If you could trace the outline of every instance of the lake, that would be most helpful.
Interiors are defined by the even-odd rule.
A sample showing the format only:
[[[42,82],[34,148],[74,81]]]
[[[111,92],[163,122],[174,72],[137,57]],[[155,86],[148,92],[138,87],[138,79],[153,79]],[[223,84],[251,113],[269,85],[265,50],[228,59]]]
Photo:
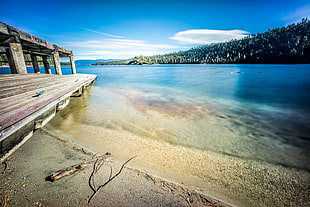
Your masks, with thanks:
[[[307,198],[293,198],[297,192],[307,197],[309,191],[305,194],[303,190],[308,188],[310,167],[310,65],[148,65],[144,66],[78,66],[78,73],[98,74],[98,78],[94,85],[81,98],[72,98],[69,106],[58,114],[46,127],[60,136],[66,137],[97,152],[109,152],[124,160],[134,155],[140,156],[135,165],[169,179],[200,187],[207,193],[233,203],[243,205],[253,205],[253,199],[258,206],[266,206],[271,201],[279,205],[296,199],[297,205],[304,205],[297,202]],[[63,67],[63,74],[70,74],[70,67]],[[274,201],[276,196],[279,201]],[[240,203],[234,202],[239,199]]]
[[[310,170],[309,156],[310,136],[310,65],[157,65],[153,66],[82,66],[78,68],[78,72],[98,74],[97,80],[87,107],[97,109],[84,116],[90,117],[88,121],[83,117],[80,121],[115,129],[119,127],[137,135],[155,139],[161,139],[173,144],[214,151],[234,156],[263,161],[301,169]],[[96,118],[99,111],[101,118]],[[95,119],[91,113],[96,113]]]

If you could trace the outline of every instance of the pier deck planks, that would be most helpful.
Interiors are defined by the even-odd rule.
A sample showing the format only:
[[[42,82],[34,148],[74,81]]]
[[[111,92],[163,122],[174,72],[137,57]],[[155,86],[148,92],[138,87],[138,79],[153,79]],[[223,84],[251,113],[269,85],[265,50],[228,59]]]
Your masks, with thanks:
[[[70,95],[82,87],[91,83],[96,77],[96,75],[81,74],[58,76],[60,75],[42,74],[9,74],[7,75],[0,75],[0,131],[1,131],[20,121],[46,106],[52,103],[56,103],[65,97],[70,97]],[[35,97],[36,93],[44,90],[43,96],[39,96]]]

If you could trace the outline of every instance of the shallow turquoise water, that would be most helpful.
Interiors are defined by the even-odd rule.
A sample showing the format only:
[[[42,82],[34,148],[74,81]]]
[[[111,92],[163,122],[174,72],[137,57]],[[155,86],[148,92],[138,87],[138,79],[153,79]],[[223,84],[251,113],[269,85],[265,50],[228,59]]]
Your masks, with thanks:
[[[310,153],[310,65],[158,65],[154,66],[81,66],[77,68],[79,73],[86,73],[97,74],[98,78],[88,97],[84,97],[79,104],[85,106],[77,109],[80,113],[75,113],[75,121],[85,124],[130,132],[147,138],[163,140],[173,144],[196,148],[202,150],[209,150],[246,159],[252,159],[310,171],[309,161]],[[63,74],[70,73],[70,67],[63,67]]]
[[[157,66],[104,66],[80,67],[78,72],[98,74],[98,78],[89,103],[91,107],[96,108],[95,112],[87,111],[91,114],[100,112],[103,118],[82,118],[90,124],[100,125],[116,129],[120,128],[142,136],[164,140],[172,143],[206,150],[210,150],[248,159],[260,160],[276,164],[310,170],[308,161],[310,141],[310,65],[161,65]]]

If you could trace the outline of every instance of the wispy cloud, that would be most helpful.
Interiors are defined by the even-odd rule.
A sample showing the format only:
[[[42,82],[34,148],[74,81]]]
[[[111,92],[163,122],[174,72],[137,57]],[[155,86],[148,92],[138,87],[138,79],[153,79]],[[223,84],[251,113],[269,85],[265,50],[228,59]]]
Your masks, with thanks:
[[[100,40],[93,40],[74,42],[67,42],[63,43],[64,46],[71,47],[81,47],[85,48],[102,49],[153,49],[161,49],[180,48],[180,46],[165,44],[151,44],[141,40],[120,39],[104,39]]]
[[[310,18],[310,4],[305,6],[304,6],[294,11],[289,13],[283,17],[283,20],[287,21],[287,23],[294,23],[299,22],[303,19],[301,18]]]
[[[93,33],[98,34],[109,37],[120,38],[125,38],[122,36],[120,36],[99,31],[91,29],[68,23],[65,21],[57,21],[52,18],[48,18],[36,15],[33,15],[32,13],[20,11],[17,10],[4,7],[7,11],[11,12],[16,15],[28,17],[32,18],[40,22],[48,22],[49,24],[62,25],[71,28],[82,30]],[[32,33],[37,33],[34,31],[32,31],[28,29],[25,30]]]
[[[86,28],[80,28],[86,31],[88,31],[94,33],[100,34],[106,36],[117,38],[123,38],[125,37],[111,34],[98,31]]]
[[[99,40],[91,40],[70,42],[66,42],[62,43],[63,46],[74,50],[79,52],[76,53],[78,59],[93,58],[91,59],[98,58],[129,58],[133,57],[137,55],[143,55],[147,56],[151,55],[162,54],[174,51],[181,48],[186,48],[177,45],[163,44],[152,44],[145,41],[140,40],[122,39],[103,39]]]
[[[199,29],[195,30],[188,30],[176,33],[173,37],[169,38],[175,40],[183,44],[206,44],[222,42],[227,41],[234,39],[240,39],[246,36],[247,36],[248,32],[240,30],[216,30],[202,29]]]
[[[143,51],[143,53],[140,52],[142,51],[136,50],[132,50],[130,51],[93,51],[84,53],[76,54],[79,56],[84,58],[87,57],[91,59],[96,59],[105,58],[114,59],[125,58],[123,59],[131,58],[138,55],[150,56],[158,54],[156,51]]]

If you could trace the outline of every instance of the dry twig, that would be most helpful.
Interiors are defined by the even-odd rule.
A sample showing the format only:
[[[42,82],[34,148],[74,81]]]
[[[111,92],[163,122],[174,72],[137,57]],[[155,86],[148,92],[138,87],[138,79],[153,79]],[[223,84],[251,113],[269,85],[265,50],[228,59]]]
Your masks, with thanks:
[[[8,162],[7,161],[3,161],[2,163],[4,166],[4,170],[0,173],[3,175],[8,168]]]
[[[80,163],[55,172],[51,175],[46,178],[46,180],[55,181],[64,177],[72,174],[81,170],[82,170],[88,166],[89,166],[94,163],[98,162],[102,163],[100,165],[112,158],[112,157],[111,153],[106,153],[106,154],[98,156],[94,159]],[[96,170],[97,172],[97,169]]]
[[[94,164],[94,167],[90,177],[89,180],[89,185],[90,187],[93,191],[93,193],[88,200],[87,205],[89,206],[92,199],[96,196],[99,191],[114,179],[121,173],[123,169],[130,161],[136,157],[137,156],[134,156],[126,161],[121,167],[119,171],[113,176],[112,175],[112,167],[111,170],[110,177],[105,183],[101,185],[96,188],[94,180],[94,175],[96,174],[103,164],[104,163],[99,163],[99,165],[96,161]]]
[[[9,194],[6,190],[4,193],[0,194],[0,201],[1,207],[8,207],[9,203]]]

